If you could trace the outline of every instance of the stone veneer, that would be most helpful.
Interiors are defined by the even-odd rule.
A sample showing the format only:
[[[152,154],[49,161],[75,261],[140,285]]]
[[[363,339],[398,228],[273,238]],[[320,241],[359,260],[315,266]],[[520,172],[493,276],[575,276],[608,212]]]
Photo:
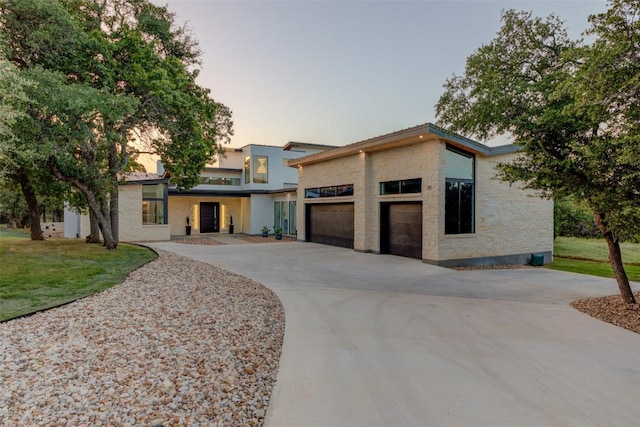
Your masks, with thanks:
[[[118,190],[119,196],[119,241],[156,241],[169,240],[170,236],[168,224],[155,225],[144,225],[142,222],[142,185],[131,184],[129,185],[121,185]]]
[[[423,221],[423,261],[443,265],[493,264],[498,263],[525,263],[532,253],[545,253],[545,262],[550,262],[553,246],[553,205],[551,201],[541,199],[529,191],[524,191],[519,186],[501,182],[495,178],[495,166],[500,161],[508,161],[514,154],[489,157],[476,155],[475,233],[462,235],[444,235],[445,156],[446,144],[444,140],[433,139],[381,151],[366,152],[310,164],[306,164],[299,168],[297,215],[298,238],[305,241],[305,203],[354,203],[354,250],[359,251],[380,253],[380,202],[418,201],[422,203]],[[422,193],[413,194],[379,195],[379,182],[408,179],[422,178]],[[354,184],[354,193],[353,197],[336,197],[305,200],[305,188],[340,185]]]

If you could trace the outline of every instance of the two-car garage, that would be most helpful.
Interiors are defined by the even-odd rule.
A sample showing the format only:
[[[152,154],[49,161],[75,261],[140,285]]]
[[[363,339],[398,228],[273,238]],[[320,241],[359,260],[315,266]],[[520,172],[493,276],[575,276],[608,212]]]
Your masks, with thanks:
[[[422,259],[422,203],[381,203],[380,208],[380,252],[383,253],[419,259]],[[318,203],[306,205],[306,235],[308,241],[318,243],[348,248],[354,248],[354,203]]]

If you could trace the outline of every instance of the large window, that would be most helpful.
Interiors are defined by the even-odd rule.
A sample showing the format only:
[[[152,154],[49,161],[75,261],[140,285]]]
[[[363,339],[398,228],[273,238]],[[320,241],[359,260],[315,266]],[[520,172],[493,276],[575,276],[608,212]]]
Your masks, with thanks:
[[[253,183],[261,183],[265,184],[268,183],[268,157],[264,156],[254,155],[253,158]]]
[[[448,146],[446,150],[445,167],[446,188],[445,197],[445,234],[456,234],[475,233],[474,214],[475,185],[474,178],[474,165],[475,159],[473,155]]]
[[[167,196],[165,184],[155,184],[151,185],[143,185],[142,190],[143,199],[142,214],[142,220],[144,225],[155,224],[166,224],[166,219],[167,215],[166,208],[167,207],[166,200]]]
[[[276,228],[280,228],[283,234],[296,235],[297,231],[295,221],[295,217],[296,201],[283,201],[281,202],[274,202],[274,232]]]
[[[422,182],[421,178],[417,178],[411,179],[393,181],[380,182],[380,194],[383,195],[396,194],[417,193],[421,193]]]
[[[251,173],[250,164],[250,157],[248,156],[246,156],[244,162],[244,174],[245,180],[244,178],[245,184],[250,184],[250,171]]]
[[[227,177],[212,177],[200,176],[200,184],[215,185],[227,185],[240,186],[241,184],[241,178]]]
[[[325,187],[309,188],[305,189],[305,198],[333,197],[342,197],[353,196],[353,184],[346,184],[348,185],[329,186]]]

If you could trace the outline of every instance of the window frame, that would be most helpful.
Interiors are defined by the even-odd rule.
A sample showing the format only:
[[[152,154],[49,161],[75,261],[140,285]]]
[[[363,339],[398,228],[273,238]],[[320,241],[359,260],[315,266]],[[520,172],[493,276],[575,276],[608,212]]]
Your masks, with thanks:
[[[252,172],[253,177],[252,182],[254,184],[269,184],[269,156],[265,155],[253,155],[251,160],[253,169]],[[258,172],[261,167],[265,168],[267,172]],[[264,162],[259,161],[264,158]]]
[[[471,159],[471,178],[446,177],[447,169],[445,164],[445,206],[444,231],[445,235],[475,234],[475,210],[476,204],[475,200],[476,194],[476,155],[447,144],[446,149],[452,153]],[[448,201],[453,194],[449,189],[450,184],[457,184],[457,203],[453,206],[449,206]],[[471,192],[468,203],[464,203],[464,188],[470,188]],[[458,212],[454,214],[450,210],[453,208]],[[454,223],[450,222],[455,219]]]
[[[156,183],[152,184],[142,184],[141,194],[142,196],[142,225],[164,225],[168,224],[168,188],[167,184],[163,183]],[[161,222],[153,221],[155,222],[145,222],[145,201],[148,205],[148,202],[161,203],[162,215],[160,219]],[[145,197],[145,187],[152,187],[150,186],[162,187],[162,197]],[[147,213],[146,217],[149,218],[149,214]],[[156,208],[156,213],[158,210]],[[157,218],[157,212],[156,215]]]
[[[246,184],[250,184],[251,182],[251,156],[247,155],[244,159],[244,183]]]
[[[354,194],[353,184],[343,184],[339,185],[328,186],[318,187],[313,187],[305,188],[305,199],[325,198],[348,197],[352,197]]]
[[[418,194],[422,193],[422,177],[417,177],[419,178],[414,178],[399,180],[383,181],[379,183],[379,194],[383,196],[391,195],[408,194]],[[419,182],[418,191],[403,191],[403,189],[409,188],[410,190],[409,184],[413,181]]]

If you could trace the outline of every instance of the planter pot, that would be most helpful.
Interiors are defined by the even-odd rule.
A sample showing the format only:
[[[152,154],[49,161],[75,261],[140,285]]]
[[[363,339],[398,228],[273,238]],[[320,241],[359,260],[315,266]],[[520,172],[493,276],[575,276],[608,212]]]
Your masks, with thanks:
[[[275,237],[276,240],[282,240],[282,235],[280,234],[276,234]]]
[[[187,236],[191,235],[191,227],[193,226],[188,225],[190,226],[186,226],[186,234]]]
[[[268,233],[262,233],[262,237],[268,237]]]

